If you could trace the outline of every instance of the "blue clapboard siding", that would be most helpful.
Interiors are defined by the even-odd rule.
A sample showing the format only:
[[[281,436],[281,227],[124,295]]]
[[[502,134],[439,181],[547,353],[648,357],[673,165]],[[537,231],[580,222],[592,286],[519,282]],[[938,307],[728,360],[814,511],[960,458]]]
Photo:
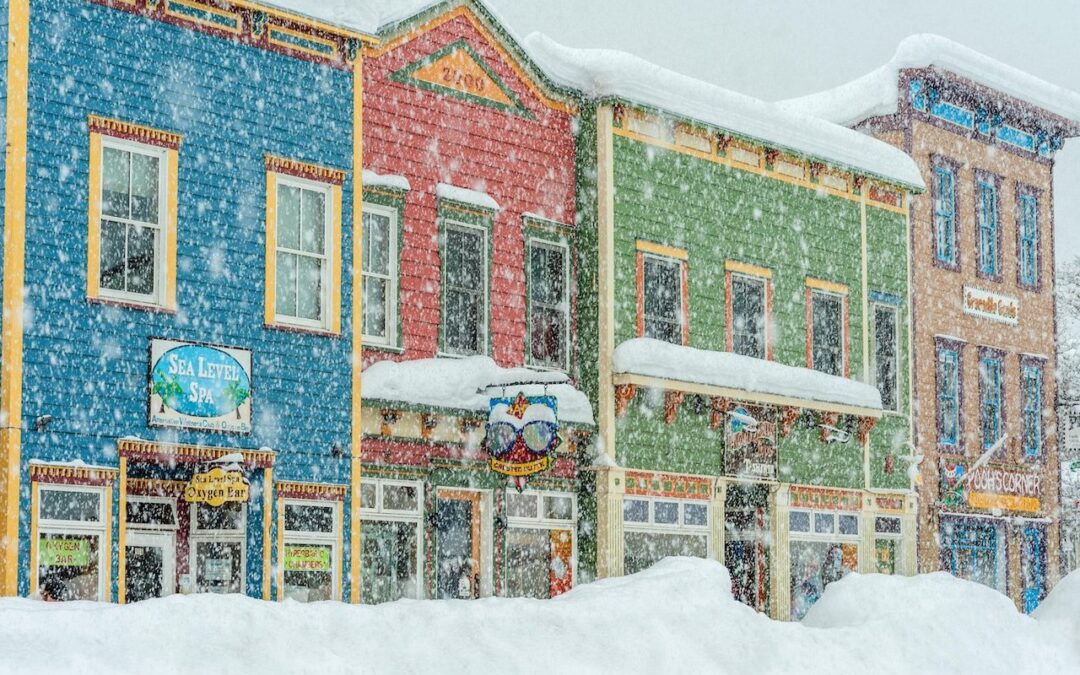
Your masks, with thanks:
[[[30,51],[29,192],[26,255],[26,320],[23,413],[29,430],[23,434],[24,486],[28,459],[83,461],[116,466],[115,438],[130,435],[157,440],[250,448],[269,447],[278,452],[275,479],[348,483],[350,427],[350,266],[342,267],[342,338],[327,337],[263,328],[265,153],[350,170],[343,192],[342,260],[351,260],[351,74],[179,28],[83,1],[33,1]],[[173,315],[86,302],[86,275],[89,113],[180,133],[177,280],[178,311]],[[253,434],[246,436],[154,429],[147,425],[148,340],[151,336],[222,344],[253,350]],[[248,547],[249,593],[257,594],[261,585],[260,544]],[[47,413],[55,418],[47,433],[34,433],[32,420]],[[261,533],[261,508],[249,509],[249,533]],[[330,456],[334,444],[345,450],[340,458]],[[28,522],[24,517],[22,542],[28,542]]]

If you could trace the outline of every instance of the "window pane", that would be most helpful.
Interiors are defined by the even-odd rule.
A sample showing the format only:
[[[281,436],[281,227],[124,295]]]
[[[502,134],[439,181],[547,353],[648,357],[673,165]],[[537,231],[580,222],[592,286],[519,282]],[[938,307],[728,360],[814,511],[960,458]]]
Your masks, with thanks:
[[[854,515],[850,515],[840,514],[838,520],[839,530],[839,534],[844,535],[858,535],[858,517]]]
[[[563,302],[565,294],[565,254],[563,250],[536,245],[530,248],[531,257],[530,274],[530,291],[532,300],[549,305],[557,305]]]
[[[415,485],[383,485],[383,510],[415,512],[419,510],[419,504],[418,491]]]
[[[130,153],[111,147],[103,147],[102,204],[102,215],[126,218],[130,215],[129,207]]]
[[[196,509],[196,519],[197,529],[204,530],[240,530],[243,524],[244,509],[241,503],[227,503],[220,506],[198,505]]]
[[[195,561],[196,583],[199,592],[226,593],[240,593],[243,587],[243,575],[242,566],[243,544],[237,541],[199,541],[194,544],[195,552]],[[200,508],[200,513],[204,510]]]
[[[129,499],[126,503],[126,517],[129,524],[176,525],[175,507],[172,503],[152,501],[138,501]]]
[[[835,519],[834,514],[828,513],[814,513],[814,533],[830,533],[834,532],[835,526]]]
[[[159,222],[159,157],[138,153],[131,153],[131,219],[143,222],[154,223]]]
[[[809,609],[820,597],[827,586],[857,568],[858,546],[854,543],[844,543],[793,541],[791,545],[791,617],[796,620],[801,620]]]
[[[285,504],[284,517],[286,531],[334,533],[334,508],[330,506],[318,505]]]
[[[113,221],[103,220],[101,224],[100,273],[100,286],[105,289],[123,291],[125,287],[126,255],[126,237],[127,225]]]
[[[654,522],[657,524],[677,524],[679,520],[679,504],[675,502],[654,502]]]
[[[532,494],[519,494],[507,493],[506,498],[506,505],[508,517],[536,519],[539,514],[538,495]]]
[[[294,250],[300,250],[300,213],[301,189],[287,185],[279,185],[278,190],[277,213],[277,247],[282,248],[288,248]]]
[[[317,321],[322,319],[323,269],[324,261],[306,256],[298,256],[297,317]]]
[[[100,536],[93,534],[50,534],[41,534],[38,543],[38,559],[37,563],[38,587],[43,599],[57,601],[88,600],[100,600],[99,553]]]
[[[821,372],[839,376],[843,376],[842,313],[842,300],[837,296],[819,293],[812,293],[813,343],[813,368]]]
[[[683,504],[684,514],[684,522],[686,525],[699,526],[706,526],[708,523],[708,507],[704,504],[688,504]]]
[[[882,400],[883,407],[888,410],[896,410],[898,406],[897,396],[896,311],[890,308],[876,307],[875,312],[874,336],[875,374],[876,381]]]
[[[682,328],[681,267],[679,263],[646,256],[644,260],[644,292],[643,307],[645,336],[678,344],[682,344]]]
[[[573,517],[573,501],[571,497],[567,496],[544,496],[544,503],[545,510],[544,517],[550,520],[571,520]]]
[[[483,318],[485,310],[485,287],[484,272],[486,265],[483,233],[477,231],[460,229],[451,227],[446,230],[444,257],[446,286],[443,313],[445,346],[448,351],[461,354],[474,354],[483,352]]]
[[[791,511],[789,514],[789,529],[793,532],[810,532],[810,513],[803,511]]]
[[[364,231],[364,253],[363,268],[364,272],[390,275],[390,231],[391,219],[385,215],[373,213],[364,213],[363,217]]]
[[[875,517],[875,532],[879,534],[901,534],[901,519],[897,517]]]
[[[297,316],[297,255],[278,252],[277,257],[276,284],[276,313],[285,316]]]
[[[286,543],[284,547],[284,597],[301,602],[325,601],[333,599],[333,546],[325,544],[308,544]]]
[[[66,490],[48,489],[42,488],[39,493],[40,513],[40,519],[47,520],[89,522],[99,522],[101,518],[101,494],[97,492],[90,492]]]
[[[362,563],[361,581],[362,587],[362,602],[373,604],[405,598],[417,598],[420,580],[417,565],[417,523],[372,522],[363,522],[361,527]]]
[[[153,294],[155,286],[155,255],[157,247],[157,229],[135,225],[130,225],[126,228],[128,233],[127,254],[126,287],[127,292],[148,295]]]
[[[386,337],[387,333],[386,319],[387,315],[386,307],[387,297],[386,288],[388,282],[384,279],[365,276],[362,281],[364,298],[363,319],[363,334],[375,337]]]
[[[468,354],[481,352],[480,317],[479,307],[480,301],[479,295],[459,290],[447,290],[445,297],[445,337],[448,350],[457,353]]]
[[[624,521],[629,522],[644,523],[648,522],[648,512],[649,502],[642,500],[624,499]]]
[[[377,495],[378,485],[374,483],[361,483],[361,508],[368,509],[375,509],[377,506]]]
[[[325,211],[325,193],[311,190],[302,190],[301,239],[301,247],[303,251],[321,255],[325,253],[325,232],[326,228]]]
[[[548,530],[511,528],[507,532],[507,597],[527,597],[545,599],[550,597],[550,582],[551,554],[550,535]]]
[[[766,311],[765,290],[765,281],[736,275],[732,276],[732,319],[733,351],[738,354],[764,359],[766,355],[765,332]]]
[[[538,307],[534,305],[531,309],[531,325],[530,340],[531,354],[533,362],[543,365],[561,366],[565,365],[565,349],[566,318],[564,312],[558,309],[543,307]]]
[[[627,531],[625,535],[624,560],[624,574],[632,574],[647,568],[664,557],[677,556],[706,557],[708,550],[708,537],[704,534],[683,535],[679,534],[633,532]]]

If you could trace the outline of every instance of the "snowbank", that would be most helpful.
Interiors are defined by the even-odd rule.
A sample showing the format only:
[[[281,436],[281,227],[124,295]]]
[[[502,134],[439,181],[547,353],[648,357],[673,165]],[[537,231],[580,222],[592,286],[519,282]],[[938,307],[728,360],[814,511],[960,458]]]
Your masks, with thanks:
[[[666,69],[624,52],[598,49],[577,49],[564,46],[539,33],[526,37],[525,44],[532,58],[558,83],[597,98],[616,97],[656,108],[766,142],[802,155],[806,155],[916,188],[925,187],[920,172],[912,159],[897,148],[824,120],[786,110],[774,104],[731,91]]]
[[[613,368],[615,373],[636,374],[741,390],[755,393],[785,396],[824,403],[839,404],[881,410],[882,406],[879,392],[875,387],[846,378],[834,376],[809,369],[790,366],[727,352],[706,351],[647,338],[635,338],[622,343],[615,349]]]
[[[780,102],[779,106],[789,111],[815,116],[843,125],[851,125],[868,118],[897,112],[898,98],[898,74],[901,69],[935,66],[1016,98],[1027,101],[1043,109],[1080,123],[1080,94],[1059,87],[941,36],[930,34],[916,34],[902,40],[891,60],[881,67],[857,79],[830,90]]]
[[[833,673],[1075,673],[1080,646],[1068,644],[1053,627],[1018,614],[1008,602],[980,586],[939,575],[911,579],[853,575],[830,586],[804,625],[774,622],[731,598],[729,574],[718,562],[672,557],[639,574],[582,586],[555,600],[404,601],[372,607],[329,604],[266,603],[237,596],[175,596],[124,607],[91,603],[45,603],[24,599],[0,599],[0,650],[4,671],[24,673],[79,672],[284,672],[455,673],[478,672],[541,673],[799,673],[818,668]]]
[[[1075,570],[1059,582],[1032,614],[1039,622],[1059,624],[1061,629],[1071,636],[1074,646],[1080,651],[1080,570]]]
[[[546,392],[557,397],[559,420],[566,422],[592,425],[594,421],[591,405],[584,393],[573,387],[565,374],[553,371],[541,371],[524,368],[501,368],[488,356],[474,356],[465,358],[444,358],[420,359],[401,362],[377,361],[362,372],[364,400],[399,401],[403,403],[444,408],[487,411],[490,397],[496,395],[512,396],[519,392],[529,395],[540,395]]]

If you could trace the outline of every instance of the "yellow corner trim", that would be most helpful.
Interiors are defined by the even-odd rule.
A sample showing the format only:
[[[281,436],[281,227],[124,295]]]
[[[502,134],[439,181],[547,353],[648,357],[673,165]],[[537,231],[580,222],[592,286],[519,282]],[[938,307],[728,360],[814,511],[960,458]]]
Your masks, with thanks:
[[[743,274],[770,279],[772,278],[772,270],[768,268],[733,260],[727,260],[725,263],[725,270],[729,272],[741,273]]]
[[[268,170],[266,174],[266,212],[265,235],[265,266],[264,275],[265,291],[264,320],[267,325],[274,323],[276,308],[276,232],[277,190],[277,174]]]
[[[353,117],[352,121],[353,149],[352,231],[351,310],[350,322],[352,330],[351,342],[352,354],[351,364],[350,441],[351,456],[350,477],[350,567],[348,576],[350,583],[348,602],[359,603],[361,599],[361,535],[360,502],[362,463],[361,455],[362,431],[362,408],[361,404],[362,382],[362,321],[363,311],[362,288],[363,250],[363,188],[362,183],[363,149],[362,121],[363,107],[363,75],[359,58],[353,69]]]
[[[276,575],[277,583],[275,598],[278,601],[282,601],[284,597],[284,558],[285,554],[284,545],[284,499],[279,496],[277,500],[277,525],[279,535],[277,541],[277,558],[278,562]]]
[[[636,240],[636,249],[637,251],[680,260],[687,261],[689,256],[686,249],[679,248],[642,240]]]
[[[846,285],[819,279],[812,277],[806,277],[805,283],[808,288],[820,290],[842,295],[847,295],[849,292],[849,287]]]
[[[90,133],[89,176],[88,223],[87,260],[87,297],[96,298],[100,295],[100,227],[101,205],[102,147],[101,136],[96,133]]]
[[[341,232],[342,214],[342,190],[340,185],[331,185],[331,196],[332,219],[331,228],[331,277],[330,330],[335,334],[341,334],[341,288],[343,251],[341,246],[342,236]]]
[[[263,576],[262,599],[267,600],[271,599],[272,562],[271,558],[273,501],[273,467],[268,467],[264,470],[263,491],[263,524],[264,528],[263,537]],[[279,565],[284,566],[284,561],[279,557]],[[281,530],[277,535],[281,537]]]
[[[127,535],[126,520],[127,488],[127,457],[122,455],[119,458],[118,499],[118,557],[117,600],[118,604],[126,604],[126,539]]]

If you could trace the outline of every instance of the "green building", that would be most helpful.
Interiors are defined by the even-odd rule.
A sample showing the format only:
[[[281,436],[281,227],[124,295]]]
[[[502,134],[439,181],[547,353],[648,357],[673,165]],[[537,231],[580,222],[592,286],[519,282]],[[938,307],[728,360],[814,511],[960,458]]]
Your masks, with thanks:
[[[800,618],[828,583],[848,571],[914,572],[916,496],[910,476],[910,367],[907,206],[909,195],[924,185],[914,164],[902,151],[821,120],[787,114],[768,104],[673,73],[621,53],[564,48],[539,35],[528,46],[554,80],[583,92],[579,136],[579,229],[578,378],[596,409],[599,454],[592,491],[580,501],[595,506],[597,576],[631,574],[668,555],[710,556],[727,564],[739,599],[777,618]]]

